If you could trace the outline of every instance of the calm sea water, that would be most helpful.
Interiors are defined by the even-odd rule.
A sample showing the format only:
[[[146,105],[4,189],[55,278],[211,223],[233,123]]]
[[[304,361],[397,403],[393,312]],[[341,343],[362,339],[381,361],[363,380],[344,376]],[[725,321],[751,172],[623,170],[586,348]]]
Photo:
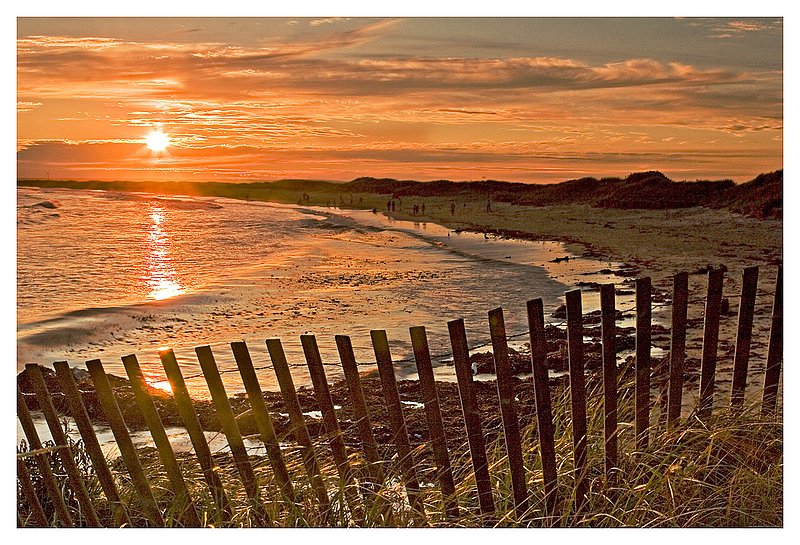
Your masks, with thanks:
[[[119,357],[135,352],[149,381],[156,383],[165,380],[156,351],[164,346],[174,349],[193,393],[203,396],[203,380],[192,348],[209,343],[222,370],[235,370],[228,342],[247,340],[265,389],[278,389],[263,342],[269,337],[282,340],[299,385],[309,382],[299,342],[300,334],[315,334],[331,379],[340,377],[334,334],[351,335],[358,361],[368,370],[374,361],[368,334],[371,329],[387,330],[399,377],[415,377],[408,333],[409,326],[425,325],[432,353],[437,357],[437,377],[451,379],[453,369],[446,364],[449,347],[446,322],[460,317],[465,319],[470,345],[488,343],[487,311],[503,306],[509,335],[525,333],[525,301],[541,296],[548,314],[563,302],[563,293],[578,281],[612,282],[620,280],[599,272],[617,265],[578,257],[555,264],[552,259],[569,255],[561,243],[508,240],[468,233],[456,233],[435,224],[397,221],[370,212],[254,203],[214,198],[162,197],[146,194],[23,188],[18,189],[17,265],[18,370],[27,362],[48,364],[61,359],[81,368],[86,360],[100,358],[109,372],[125,376]],[[235,372],[223,374],[229,393],[241,391]],[[584,297],[584,310],[597,308],[596,294]]]

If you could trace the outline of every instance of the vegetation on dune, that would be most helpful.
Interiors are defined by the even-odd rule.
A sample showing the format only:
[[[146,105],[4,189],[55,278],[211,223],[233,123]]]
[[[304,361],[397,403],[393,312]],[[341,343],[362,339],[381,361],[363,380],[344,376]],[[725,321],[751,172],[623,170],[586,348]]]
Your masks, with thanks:
[[[330,194],[334,199],[356,193],[388,195],[393,198],[416,197],[433,197],[487,199],[498,202],[529,206],[584,204],[599,208],[626,209],[671,209],[697,207],[722,208],[758,218],[782,218],[783,170],[760,175],[751,181],[738,185],[730,180],[674,182],[659,171],[633,173],[624,178],[584,178],[553,184],[529,184],[489,180],[466,182],[439,180],[427,182],[363,177],[344,183],[314,180],[282,180],[274,182],[245,182],[241,183],[209,182],[88,182],[38,180],[20,180],[18,185],[44,187],[64,187],[216,196],[257,200],[298,201],[298,195],[313,193]]]
[[[496,509],[495,517],[480,516],[474,477],[466,443],[450,450],[460,514],[458,518],[447,518],[427,443],[418,445],[413,453],[422,485],[425,519],[407,505],[402,477],[396,459],[384,463],[385,480],[377,493],[362,484],[354,484],[365,505],[363,520],[354,520],[347,506],[346,494],[326,444],[320,440],[316,447],[331,501],[330,517],[322,518],[296,446],[284,446],[283,452],[298,497],[294,504],[282,497],[266,457],[252,457],[264,506],[261,515],[245,493],[230,455],[215,454],[218,472],[231,499],[234,515],[226,521],[211,497],[197,462],[191,455],[182,455],[179,460],[202,522],[210,526],[247,527],[273,526],[284,527],[329,526],[405,527],[418,526],[447,527],[536,527],[557,525],[564,527],[781,527],[783,523],[783,485],[782,424],[780,416],[762,419],[759,405],[751,405],[741,413],[722,408],[703,420],[693,414],[671,430],[655,419],[648,448],[637,452],[632,426],[633,402],[633,379],[623,378],[619,408],[619,469],[613,482],[607,482],[604,471],[602,388],[600,379],[589,379],[587,412],[588,432],[587,480],[590,488],[587,501],[577,510],[574,494],[573,445],[568,388],[557,388],[552,397],[559,498],[557,514],[551,517],[545,510],[542,469],[535,421],[524,428],[523,438],[529,506],[522,517],[515,516],[509,467],[502,433],[486,445]],[[166,474],[153,448],[140,450],[140,457],[168,526],[182,526],[181,503],[173,497]],[[134,526],[149,525],[122,463],[117,459],[110,463]],[[72,449],[105,524],[113,526],[113,512],[106,502],[81,443]],[[24,458],[50,522],[56,519],[31,456]],[[363,477],[367,469],[356,445],[350,445],[350,459],[357,477]],[[83,521],[79,507],[63,477],[59,477],[74,519]],[[31,517],[24,498],[18,490],[18,512],[23,523]],[[58,459],[50,452],[51,461],[58,468]],[[18,452],[28,451],[24,442]]]

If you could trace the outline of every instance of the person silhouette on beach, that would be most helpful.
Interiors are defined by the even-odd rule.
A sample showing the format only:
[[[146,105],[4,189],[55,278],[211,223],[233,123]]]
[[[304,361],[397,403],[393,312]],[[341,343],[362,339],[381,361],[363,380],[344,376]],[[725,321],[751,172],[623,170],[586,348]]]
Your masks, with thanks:
[[[423,203],[421,207],[422,214],[425,214],[425,204]]]

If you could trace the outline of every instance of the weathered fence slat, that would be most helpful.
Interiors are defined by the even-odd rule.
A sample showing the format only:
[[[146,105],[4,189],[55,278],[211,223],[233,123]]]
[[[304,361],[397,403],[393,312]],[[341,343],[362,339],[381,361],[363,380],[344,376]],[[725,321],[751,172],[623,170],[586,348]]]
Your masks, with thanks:
[[[705,307],[705,314],[701,366],[700,389],[698,416],[708,416],[712,412],[717,355],[722,293],[724,274],[724,270],[721,268],[708,271],[708,289]]]
[[[229,400],[210,346],[206,345],[194,348],[196,355],[210,392],[216,413],[226,437],[231,454],[247,495],[250,500],[255,514],[266,524],[271,524],[270,520],[260,499],[260,492],[259,485],[248,456],[246,448],[237,424],[235,416],[230,406]]]
[[[586,398],[584,368],[583,329],[581,289],[566,292],[567,337],[569,366],[569,384],[572,414],[573,440],[576,509],[580,509],[585,502],[588,489],[586,478],[587,429],[586,414]]]
[[[782,266],[778,268],[774,298],[768,351],[762,401],[762,414],[766,416],[776,411],[778,389],[782,363],[783,351],[783,289]]]
[[[353,350],[351,340],[348,336],[337,335],[335,339],[346,381],[350,400],[363,452],[367,461],[369,477],[373,485],[379,485],[383,479],[382,474],[381,459],[373,431],[369,412],[367,407]]]
[[[604,402],[604,433],[605,469],[607,484],[612,487],[615,483],[618,464],[617,418],[617,366],[615,341],[616,323],[615,288],[613,284],[605,284],[600,286],[601,318],[602,366]]]
[[[387,337],[384,330],[372,330],[370,333],[383,391],[386,401],[386,405],[395,444],[398,454],[398,461],[402,472],[405,478],[405,486],[411,507],[424,517],[424,510],[419,483],[416,473],[415,464],[404,419]]]
[[[527,302],[527,311],[531,352],[532,371],[533,375],[537,423],[543,473],[546,511],[548,516],[555,517],[558,499],[557,486],[557,474],[554,439],[554,427],[552,417],[548,370],[546,364],[546,343],[543,304],[542,299],[535,299]]]
[[[104,493],[114,512],[114,521],[119,526],[126,525],[130,526],[131,522],[124,505],[119,495],[113,476],[110,471],[91,422],[82,400],[81,394],[77,387],[73,374],[66,361],[54,362],[54,367],[63,393],[67,401],[70,413],[75,421],[82,438],[84,446],[90,458],[93,467]]]
[[[679,420],[681,413],[684,378],[684,364],[686,349],[687,315],[688,307],[688,272],[680,272],[673,276],[673,296],[671,320],[671,334],[668,395],[667,406],[667,422],[670,427]]]
[[[64,448],[57,450],[58,455],[67,474],[71,487],[89,527],[102,527],[93,504],[89,496],[83,479],[80,474],[74,459],[72,450],[69,446],[65,433],[62,427],[55,409],[43,375],[39,366],[35,364],[27,364],[25,368],[35,392],[38,404],[43,414],[55,444]]]
[[[502,308],[497,308],[490,311],[488,315],[491,340],[493,348],[493,356],[495,364],[496,381],[502,421],[511,475],[516,517],[522,517],[527,510],[528,504],[524,462],[522,454],[521,441],[516,405],[514,399],[513,371],[509,359],[505,325]]]
[[[217,471],[216,465],[201,426],[179,366],[172,350],[168,349],[159,352],[160,359],[168,379],[176,404],[179,415],[185,426],[203,475],[212,497],[220,511],[223,519],[228,520],[233,516],[232,506]]]
[[[146,383],[137,359],[135,355],[128,355],[121,358],[129,379],[134,396],[148,428],[168,477],[174,494],[177,511],[188,526],[197,527],[202,526],[197,514],[195,505],[191,497],[160,417],[157,411],[151,395],[147,390]]]
[[[647,449],[649,442],[650,395],[651,349],[651,319],[652,315],[651,300],[651,281],[650,277],[636,278],[635,286],[636,310],[636,353],[635,374],[636,378],[635,395],[635,430],[637,450],[641,451]]]
[[[457,518],[459,514],[458,502],[455,496],[455,486],[447,446],[445,431],[437,392],[425,327],[412,327],[409,329],[419,380],[420,388],[426,412],[426,416],[431,434],[431,443],[438,469],[437,474],[444,502],[446,515],[451,518]]]
[[[20,484],[28,506],[31,512],[31,516],[36,527],[43,528],[49,526],[47,518],[44,512],[30,477],[30,474],[28,470],[23,457],[17,456],[17,478]],[[18,507],[17,512],[19,518],[20,512]]]
[[[279,442],[275,433],[273,423],[266,406],[261,388],[247,347],[244,342],[232,342],[231,346],[234,357],[245,387],[252,410],[255,422],[263,443],[274,474],[283,493],[290,502],[295,503],[295,495],[293,486],[281,451]]]
[[[100,360],[95,359],[85,362],[94,385],[102,410],[108,421],[123,460],[148,518],[158,527],[164,527],[164,521],[138,457],[136,450],[129,433],[107,377]]]
[[[35,454],[35,460],[48,494],[55,508],[59,521],[63,527],[73,527],[73,521],[65,504],[57,481],[50,466],[46,454]],[[37,451],[43,448],[31,416],[24,399],[24,395],[17,386],[17,415],[28,442],[31,451]]]
[[[336,415],[327,380],[315,336],[311,335],[301,335],[301,343],[319,407],[335,464],[344,489],[344,494],[352,515],[356,521],[363,521],[364,514],[353,485],[354,481],[345,446],[342,433]]]
[[[280,339],[267,339],[266,343],[290,420],[295,438],[301,450],[301,457],[312,487],[319,503],[320,517],[327,521],[331,515],[330,504],[325,485],[319,467],[315,450],[308,432],[282,345]]]
[[[759,267],[745,267],[742,278],[742,288],[739,309],[731,394],[731,407],[742,407],[745,392],[753,322]]]
[[[472,376],[472,370],[469,360],[469,352],[463,318],[447,322],[453,355],[454,367],[456,373],[462,410],[476,483],[480,510],[482,515],[489,517],[494,515],[495,509],[484,439],[475,389]]]

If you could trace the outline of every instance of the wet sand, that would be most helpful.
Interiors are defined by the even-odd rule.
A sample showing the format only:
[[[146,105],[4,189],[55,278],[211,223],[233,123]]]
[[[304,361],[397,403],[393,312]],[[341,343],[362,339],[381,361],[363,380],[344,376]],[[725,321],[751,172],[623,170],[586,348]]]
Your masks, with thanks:
[[[426,203],[426,216],[408,215],[409,203],[387,216],[400,220],[444,225],[452,238],[455,230],[472,231],[494,237],[507,237],[531,240],[557,240],[567,244],[566,248],[581,258],[611,262],[635,275],[652,277],[657,300],[668,303],[672,275],[680,271],[690,272],[689,340],[687,344],[688,372],[695,374],[701,348],[703,306],[707,267],[725,265],[727,269],[723,294],[729,301],[729,310],[722,315],[717,386],[718,398],[726,398],[730,385],[729,376],[733,359],[741,273],[745,266],[760,266],[759,286],[748,384],[751,395],[759,391],[763,375],[776,270],[782,259],[782,222],[778,220],[758,220],[719,210],[696,208],[662,211],[596,209],[579,205],[555,207],[525,207],[493,203],[490,213],[485,210],[485,201],[461,201],[452,215],[448,199],[416,199]],[[425,439],[424,411],[419,410],[418,388],[413,381],[401,382],[402,399],[408,402],[407,418],[411,418],[412,439]],[[365,369],[365,387],[379,413],[382,407],[380,386],[371,369]],[[488,415],[496,413],[496,388],[491,381],[479,386]],[[453,418],[458,417],[457,392],[453,383],[440,383],[443,407],[453,400]],[[388,221],[367,211],[370,205],[385,205],[385,196],[363,196],[362,208],[352,214],[369,214],[376,223]],[[654,360],[661,370],[665,361],[659,356],[669,350],[668,329],[657,334]],[[317,409],[311,390],[300,387],[303,410],[310,413]],[[333,385],[335,402],[343,407],[343,421],[348,421],[343,383]],[[281,401],[278,393],[266,393],[280,423]],[[620,290],[630,290],[630,276],[605,279],[617,283]],[[697,385],[693,375],[687,383],[687,400],[696,399]],[[530,381],[524,378],[517,383],[521,392],[531,389]],[[587,286],[584,299],[598,296],[593,286]],[[450,426],[457,437],[462,427],[455,418]],[[320,424],[315,415],[309,414],[307,419],[312,428]],[[244,411],[243,398],[234,396],[233,401]],[[477,378],[491,379],[490,373]],[[412,423],[419,416],[419,427]],[[520,412],[524,420],[526,408]]]

